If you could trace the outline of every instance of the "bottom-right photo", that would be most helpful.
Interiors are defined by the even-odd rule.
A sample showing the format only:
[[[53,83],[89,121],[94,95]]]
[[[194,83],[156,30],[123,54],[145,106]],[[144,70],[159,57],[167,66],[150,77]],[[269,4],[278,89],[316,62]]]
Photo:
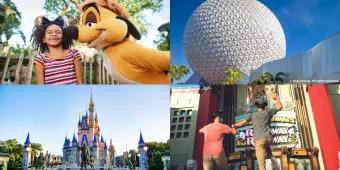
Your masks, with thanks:
[[[339,140],[340,124],[340,84],[295,84],[273,85],[235,85],[227,86],[219,85],[205,86],[185,84],[171,85],[170,140],[171,169],[178,170],[184,169],[201,170],[218,169],[242,170],[265,169],[300,170],[339,169],[339,159],[338,155],[340,150]]]

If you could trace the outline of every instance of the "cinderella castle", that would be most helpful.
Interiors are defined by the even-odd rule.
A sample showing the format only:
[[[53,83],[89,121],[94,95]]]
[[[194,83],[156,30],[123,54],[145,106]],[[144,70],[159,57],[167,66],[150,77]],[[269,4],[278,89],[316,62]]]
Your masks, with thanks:
[[[116,165],[115,153],[115,149],[113,145],[111,139],[108,147],[105,139],[101,133],[97,114],[94,114],[95,106],[93,101],[92,92],[91,94],[89,108],[84,115],[79,117],[77,133],[73,134],[72,140],[66,136],[64,142],[62,152],[63,150],[63,156],[61,161],[56,165],[48,165],[49,158],[45,160],[45,166],[48,170],[52,167],[57,167],[57,169],[79,169],[81,165],[82,155],[82,149],[86,148],[86,151],[92,162],[95,169],[119,169]],[[32,151],[30,139],[30,134],[28,133],[24,144],[23,151],[22,169],[30,169],[32,165]],[[148,169],[148,159],[147,154],[145,149],[146,145],[143,138],[141,131],[140,136],[138,144],[139,162],[139,169],[144,170]]]
[[[91,93],[89,108],[86,112],[86,114],[81,117],[79,117],[77,134],[73,134],[72,142],[66,135],[63,147],[63,161],[70,166],[78,166],[80,162],[81,158],[81,147],[85,147],[89,148],[89,153],[90,157],[94,162],[94,166],[98,167],[102,167],[112,165],[114,158],[114,150],[111,141],[109,148],[108,148],[103,136],[100,131],[99,121],[96,113],[94,116],[95,107]],[[109,149],[110,151],[110,155],[108,155]]]

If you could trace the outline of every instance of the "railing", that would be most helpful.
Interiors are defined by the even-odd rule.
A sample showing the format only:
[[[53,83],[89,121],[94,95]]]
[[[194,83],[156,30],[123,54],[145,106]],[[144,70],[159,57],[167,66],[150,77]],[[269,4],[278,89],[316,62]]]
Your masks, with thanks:
[[[34,57],[38,54],[34,53],[28,56],[21,54],[17,57],[14,58],[12,52],[14,48],[10,47],[5,57],[0,57],[0,84],[36,84],[35,78],[34,63]],[[96,54],[92,57],[86,56],[82,56],[82,60],[83,80],[84,84],[117,84],[117,82],[112,79],[103,65],[103,56]]]

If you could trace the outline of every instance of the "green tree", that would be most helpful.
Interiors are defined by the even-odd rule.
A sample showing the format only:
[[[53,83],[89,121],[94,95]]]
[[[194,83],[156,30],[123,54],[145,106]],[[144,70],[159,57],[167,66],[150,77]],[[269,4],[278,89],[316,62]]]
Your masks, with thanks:
[[[42,145],[37,143],[31,143],[31,155],[33,159],[32,162],[32,166],[38,168],[42,168],[44,163],[43,159],[41,155],[43,148],[42,150]],[[38,155],[39,153],[39,157]]]
[[[164,166],[162,160],[162,156],[161,152],[157,151],[154,153],[153,154],[151,158],[151,162],[150,160],[151,163],[149,165],[149,169],[152,170],[159,170],[164,169]]]
[[[150,170],[155,169],[163,169],[163,164],[161,158],[163,156],[167,154],[170,149],[170,145],[168,140],[166,143],[158,142],[147,142],[146,144],[148,149],[147,150],[148,161],[149,167]]]
[[[272,73],[268,72],[265,72],[264,74],[259,77],[259,78],[254,80],[252,83],[252,85],[262,85],[276,83],[284,83],[285,79],[287,75],[287,74],[282,72],[278,72],[275,76],[275,78]]]
[[[39,156],[34,158],[34,161],[32,162],[32,166],[38,169],[43,169],[45,164],[44,157],[43,153],[41,151],[39,155]]]
[[[26,39],[23,33],[19,28],[21,23],[21,14],[18,10],[15,4],[10,0],[4,0],[0,2],[0,8],[1,12],[0,19],[0,51],[2,51],[3,47],[7,46],[9,40],[12,36],[16,34],[20,34],[21,37],[24,42],[26,42]]]
[[[155,13],[159,12],[162,8],[162,1],[164,0],[117,0],[117,2],[121,3],[123,6],[127,8],[137,25],[141,32],[143,33],[147,32],[147,28],[150,24],[150,21],[145,20],[145,15],[142,13],[148,10],[154,13]],[[46,0],[44,6],[44,8],[46,11],[55,15],[60,15],[64,16],[68,18],[70,24],[75,24],[78,22],[80,13],[76,3],[76,0]]]
[[[129,153],[129,161],[131,164],[130,163],[130,168],[134,169],[139,166],[139,164],[138,151],[136,150],[130,150]]]
[[[170,67],[171,83],[178,82],[180,83],[184,76],[188,74],[189,72],[190,74],[190,70],[187,66],[183,65],[173,65]]]
[[[153,42],[157,44],[157,49],[163,51],[169,51],[170,49],[170,23],[165,23],[167,24],[164,24],[158,28],[158,31],[160,31],[160,34],[158,35],[159,39]]]
[[[226,77],[223,81],[222,84],[225,85],[234,85],[238,80],[242,80],[242,76],[240,72],[241,71],[237,71],[239,70],[232,68],[228,68],[230,69],[225,70]]]
[[[8,165],[7,164],[8,169],[19,169],[21,168],[23,153],[23,145],[22,145],[15,139],[11,139],[4,141],[0,141],[0,152],[8,153],[9,160]]]

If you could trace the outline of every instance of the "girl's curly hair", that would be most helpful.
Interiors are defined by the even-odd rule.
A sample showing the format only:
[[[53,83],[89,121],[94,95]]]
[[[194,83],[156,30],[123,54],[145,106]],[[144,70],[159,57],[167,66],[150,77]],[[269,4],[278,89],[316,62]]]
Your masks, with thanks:
[[[68,36],[66,36],[65,26],[66,26],[62,17],[60,16],[56,19],[53,21],[49,21],[46,17],[42,16],[38,16],[35,20],[35,25],[32,32],[31,39],[33,48],[40,53],[44,53],[49,51],[47,44],[43,42],[43,41],[45,34],[46,28],[51,25],[55,25],[59,26],[62,30],[63,34],[62,36],[63,36],[61,44],[63,49],[65,50],[70,48],[72,46],[73,42],[72,38],[71,38]]]

